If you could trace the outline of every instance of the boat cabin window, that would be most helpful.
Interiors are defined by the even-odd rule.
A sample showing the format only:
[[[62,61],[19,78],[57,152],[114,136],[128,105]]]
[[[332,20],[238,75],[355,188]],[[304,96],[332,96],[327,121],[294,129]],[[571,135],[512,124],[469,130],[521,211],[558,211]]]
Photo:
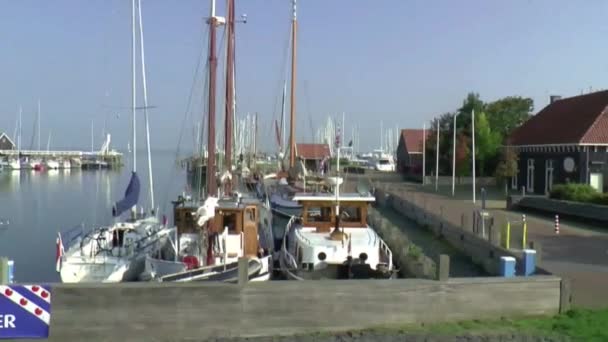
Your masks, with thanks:
[[[256,220],[256,216],[255,209],[253,208],[249,208],[245,210],[245,221],[248,222],[255,222]]]
[[[322,207],[318,206],[316,207],[312,206],[307,208],[306,213],[306,222],[332,222],[332,207]]]
[[[226,226],[228,229],[228,233],[230,234],[234,234],[238,233],[237,228],[237,213],[235,212],[227,212],[223,215],[222,219],[223,218],[222,226],[225,230]]]
[[[340,217],[342,222],[361,222],[362,218],[362,210],[360,206],[341,206],[340,210],[341,212],[341,216]]]

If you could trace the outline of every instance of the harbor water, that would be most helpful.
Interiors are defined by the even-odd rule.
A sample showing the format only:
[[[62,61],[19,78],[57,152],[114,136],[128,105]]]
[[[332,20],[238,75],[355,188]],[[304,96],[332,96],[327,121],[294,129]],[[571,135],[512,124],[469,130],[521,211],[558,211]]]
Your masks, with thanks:
[[[58,232],[79,226],[89,229],[95,226],[111,224],[115,220],[112,216],[112,205],[123,197],[130,175],[131,168],[129,159],[126,155],[124,167],[116,170],[109,169],[99,170],[58,170],[36,171],[32,170],[12,171],[8,170],[0,171],[0,255],[14,261],[14,281],[19,282],[57,282],[61,279],[55,270],[56,240]],[[172,220],[172,208],[171,201],[187,189],[185,172],[177,165],[175,152],[158,152],[152,154],[156,206],[159,210],[159,216],[165,214],[168,219]],[[150,199],[145,151],[140,151],[138,163],[138,172],[141,182],[140,204],[149,208]]]

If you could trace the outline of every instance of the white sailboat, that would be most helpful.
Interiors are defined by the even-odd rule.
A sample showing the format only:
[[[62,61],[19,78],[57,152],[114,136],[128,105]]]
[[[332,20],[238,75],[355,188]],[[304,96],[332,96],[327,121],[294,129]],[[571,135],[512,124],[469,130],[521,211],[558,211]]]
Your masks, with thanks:
[[[133,169],[129,183],[123,199],[117,203],[113,209],[113,216],[117,217],[131,208],[131,218],[125,222],[118,222],[106,227],[99,227],[88,233],[78,232],[60,233],[57,240],[57,270],[60,274],[63,282],[112,282],[136,280],[139,275],[143,270],[146,256],[150,253],[157,253],[167,243],[168,237],[176,230],[160,223],[154,212],[154,197],[151,167],[151,157],[149,145],[149,132],[147,116],[147,110],[144,109],[146,120],[146,134],[148,149],[148,161],[150,188],[151,214],[136,214],[136,207],[139,197],[140,184],[136,169],[136,148],[133,149]],[[135,61],[135,33],[136,1],[132,0],[132,34],[133,38],[132,63],[133,72],[132,85],[133,144],[135,148],[136,137]],[[141,18],[141,0],[137,0],[142,58],[142,69],[144,89],[144,107],[147,108],[147,94],[145,76],[145,64],[143,56],[143,36]],[[66,240],[68,247],[63,247]],[[76,236],[70,238],[71,233]]]

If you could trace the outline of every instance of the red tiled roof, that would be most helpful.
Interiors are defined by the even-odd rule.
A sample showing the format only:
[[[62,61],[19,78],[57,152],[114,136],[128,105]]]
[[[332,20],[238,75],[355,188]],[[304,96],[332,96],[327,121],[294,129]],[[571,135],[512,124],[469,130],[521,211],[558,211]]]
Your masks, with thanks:
[[[602,91],[563,99],[551,103],[513,132],[509,138],[509,144],[514,146],[529,145],[560,144],[604,144],[608,143],[608,91]]]
[[[328,144],[320,144],[300,143],[296,143],[297,152],[297,156],[309,160],[320,160],[326,157],[330,157],[331,153]]]
[[[424,130],[420,129],[401,129],[401,139],[404,140],[406,149],[407,149],[408,153],[422,153],[423,142],[424,134]],[[430,132],[428,129],[426,132],[428,138]]]

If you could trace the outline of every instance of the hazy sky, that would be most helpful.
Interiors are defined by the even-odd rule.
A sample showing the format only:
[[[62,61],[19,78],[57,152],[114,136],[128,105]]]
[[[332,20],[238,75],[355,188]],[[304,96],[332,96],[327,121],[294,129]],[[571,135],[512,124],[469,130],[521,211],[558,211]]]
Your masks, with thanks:
[[[299,31],[298,48],[298,141],[310,140],[313,134],[311,122],[318,124],[330,114],[347,113],[347,134],[356,122],[360,125],[361,147],[378,147],[381,119],[386,127],[417,128],[437,114],[458,108],[468,91],[478,91],[485,101],[509,95],[531,96],[537,110],[546,105],[550,94],[577,95],[583,90],[606,88],[608,73],[608,52],[606,48],[608,2],[600,0],[512,0],[508,1],[454,0],[299,0],[298,5]],[[130,0],[1,0],[0,5],[0,128],[12,135],[19,106],[24,108],[23,144],[29,148],[37,100],[42,104],[42,145],[46,146],[48,135],[52,129],[51,147],[90,148],[92,119],[96,143],[101,139],[104,120],[118,148],[125,148],[130,133]],[[151,106],[153,148],[175,149],[199,57],[206,49],[204,17],[208,15],[209,0],[142,0],[149,98]],[[239,114],[260,112],[260,134],[269,147],[271,142],[271,122],[276,116],[281,94],[285,49],[289,31],[291,6],[289,0],[237,0],[237,13],[247,13],[249,22],[237,26],[237,90]],[[197,117],[187,116],[188,129],[184,132],[185,146],[192,146],[192,127],[201,117],[202,82],[199,73],[192,110]],[[219,1],[219,11],[223,12],[223,1]]]

